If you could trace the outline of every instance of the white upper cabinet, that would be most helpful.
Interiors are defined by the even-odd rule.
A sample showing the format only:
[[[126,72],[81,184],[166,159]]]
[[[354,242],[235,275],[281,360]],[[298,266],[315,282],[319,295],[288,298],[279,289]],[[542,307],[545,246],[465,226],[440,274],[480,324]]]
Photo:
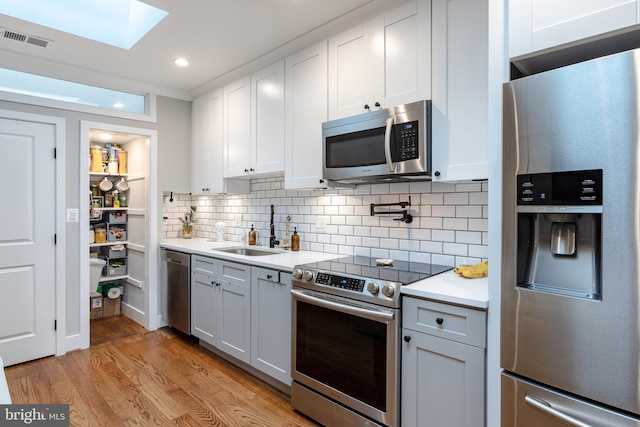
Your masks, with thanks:
[[[239,180],[227,180],[223,178],[222,170],[223,160],[222,154],[223,150],[223,95],[222,90],[217,90],[194,100],[192,110],[192,186],[191,193],[196,194],[235,193],[249,193],[249,182],[243,182]]]
[[[195,194],[201,194],[209,192],[214,184],[212,181],[212,171],[214,167],[214,161],[212,154],[214,139],[211,131],[214,127],[215,115],[213,112],[215,103],[219,102],[220,150],[222,147],[222,129],[221,124],[222,114],[222,95],[221,90],[213,93],[207,94],[193,101],[192,110],[192,187],[191,191]],[[221,157],[218,158],[222,166]]]
[[[306,188],[321,188],[326,185],[322,179],[322,123],[327,120],[327,42],[325,41],[310,47],[289,57],[285,61],[285,189]]]
[[[328,95],[328,112],[329,120],[362,113],[369,109],[374,110],[429,98],[431,85],[430,72],[430,29],[431,13],[429,0],[417,0],[392,10],[329,40],[328,63],[329,80]]]
[[[486,0],[432,0],[432,177],[433,181],[460,181],[488,178],[488,4]]]
[[[270,66],[266,67],[252,75],[251,84],[251,103],[252,107],[251,122],[251,166],[256,174],[280,173],[284,171],[284,61],[280,61]]]
[[[638,12],[639,8],[637,0],[565,0],[561,1],[549,0],[509,0],[509,57],[514,58],[535,51],[582,39],[633,25],[638,23]]]
[[[224,120],[224,176],[249,178],[255,175],[282,173],[284,169],[284,61],[280,61],[229,85],[224,88],[225,113]]]
[[[223,175],[226,177],[236,177],[248,175],[251,171],[251,160],[250,156],[251,142],[251,82],[250,75],[224,87],[224,106],[223,133],[224,141],[223,148],[224,170]]]

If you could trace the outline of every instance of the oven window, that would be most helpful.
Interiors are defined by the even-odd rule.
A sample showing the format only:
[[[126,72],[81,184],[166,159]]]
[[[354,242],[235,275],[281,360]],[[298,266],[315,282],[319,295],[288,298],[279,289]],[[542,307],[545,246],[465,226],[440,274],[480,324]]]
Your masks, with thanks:
[[[296,338],[296,370],[339,391],[380,410],[386,411],[386,360],[387,330],[386,324],[331,310],[303,302],[297,301]]]

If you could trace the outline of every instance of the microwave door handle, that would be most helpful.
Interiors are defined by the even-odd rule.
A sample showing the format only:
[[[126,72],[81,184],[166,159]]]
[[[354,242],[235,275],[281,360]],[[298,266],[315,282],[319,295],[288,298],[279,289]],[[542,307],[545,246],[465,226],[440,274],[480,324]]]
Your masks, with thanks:
[[[396,173],[396,166],[393,162],[391,156],[391,135],[392,127],[395,123],[395,116],[390,116],[392,117],[387,118],[386,122],[385,139],[385,155],[387,166],[389,173]]]

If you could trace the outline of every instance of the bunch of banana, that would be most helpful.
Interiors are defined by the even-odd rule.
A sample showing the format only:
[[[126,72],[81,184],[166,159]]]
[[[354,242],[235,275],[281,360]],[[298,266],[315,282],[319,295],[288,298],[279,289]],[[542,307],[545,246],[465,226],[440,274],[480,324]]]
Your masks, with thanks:
[[[461,266],[454,269],[455,273],[463,277],[470,278],[482,278],[488,276],[488,260],[471,266]]]

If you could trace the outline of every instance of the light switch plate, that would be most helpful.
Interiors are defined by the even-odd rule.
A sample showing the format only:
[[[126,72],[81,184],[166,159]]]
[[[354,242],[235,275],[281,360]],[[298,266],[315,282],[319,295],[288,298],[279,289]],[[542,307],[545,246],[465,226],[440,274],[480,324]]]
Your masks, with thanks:
[[[68,223],[79,222],[79,209],[75,208],[71,208],[73,209],[67,209],[66,212],[66,219]]]

